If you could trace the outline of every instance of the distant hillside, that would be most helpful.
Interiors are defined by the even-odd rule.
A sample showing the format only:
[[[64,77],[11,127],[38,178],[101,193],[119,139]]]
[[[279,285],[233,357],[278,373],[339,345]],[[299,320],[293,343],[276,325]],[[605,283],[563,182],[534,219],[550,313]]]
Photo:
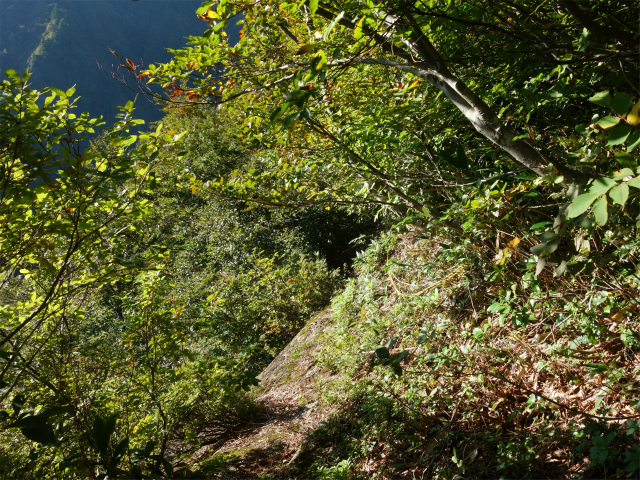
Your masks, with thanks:
[[[187,36],[201,34],[208,26],[195,16],[195,11],[202,3],[198,0],[65,0],[53,2],[42,0],[1,0],[0,5],[0,69],[12,68],[22,73],[27,67],[33,72],[32,85],[36,88],[51,86],[63,89],[76,85],[80,109],[89,111],[93,115],[104,115],[107,120],[118,112],[116,107],[134,98],[134,94],[116,83],[98,68],[98,63],[108,72],[117,60],[109,51],[109,47],[138,64],[146,65],[170,60],[171,56],[165,49],[183,47]],[[161,118],[161,113],[156,106],[141,98],[136,103],[136,114],[149,122]]]

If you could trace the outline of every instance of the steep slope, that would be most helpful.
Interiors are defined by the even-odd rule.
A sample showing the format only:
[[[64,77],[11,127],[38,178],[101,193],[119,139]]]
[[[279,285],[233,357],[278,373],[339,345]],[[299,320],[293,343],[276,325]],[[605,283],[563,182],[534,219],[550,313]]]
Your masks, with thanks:
[[[411,233],[384,235],[356,260],[356,275],[334,299],[331,311],[314,318],[260,376],[262,383],[256,395],[263,412],[251,424],[191,457],[205,478],[603,478],[639,478],[638,415],[638,318],[630,307],[597,311],[601,338],[589,342],[584,332],[592,327],[590,309],[578,310],[584,298],[593,298],[601,292],[577,292],[560,302],[555,277],[539,275],[544,304],[536,322],[518,323],[518,318],[503,318],[492,306],[490,293],[500,287],[505,278],[487,277],[472,263],[475,247],[451,248],[444,238]],[[560,317],[570,306],[574,311],[572,318]]]

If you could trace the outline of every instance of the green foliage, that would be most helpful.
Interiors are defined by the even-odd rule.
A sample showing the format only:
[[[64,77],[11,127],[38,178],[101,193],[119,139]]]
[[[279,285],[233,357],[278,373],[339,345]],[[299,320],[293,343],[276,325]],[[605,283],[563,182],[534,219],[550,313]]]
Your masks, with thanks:
[[[27,73],[21,78],[13,71],[8,70],[2,85],[1,115],[5,131],[2,148],[2,191],[0,218],[3,232],[0,242],[0,253],[2,260],[2,295],[6,300],[2,308],[4,331],[1,344],[6,354],[2,380],[14,386],[34,359],[32,355],[42,340],[57,330],[62,338],[65,334],[65,317],[83,316],[82,306],[75,301],[83,292],[127,275],[133,266],[143,266],[144,255],[131,256],[122,251],[121,232],[136,228],[135,223],[121,221],[126,217],[132,219],[148,208],[148,202],[141,195],[157,154],[156,140],[161,140],[160,130],[144,136],[145,143],[134,149],[128,148],[137,138],[127,135],[128,125],[139,123],[128,118],[132,110],[131,103],[123,108],[122,120],[106,135],[110,150],[101,152],[81,149],[81,143],[100,121],[83,114],[78,117],[73,113],[72,90],[65,92],[53,89],[35,92],[26,86]]]
[[[567,155],[576,139],[563,119],[580,116],[588,96],[613,111],[597,127],[612,128],[607,140],[609,146],[617,146],[636,134],[631,95],[622,90],[631,86],[616,70],[638,71],[631,53],[634,31],[590,28],[618,13],[610,2],[603,2],[602,12],[586,12],[570,3],[559,12],[547,5],[537,5],[535,15],[513,14],[505,24],[504,12],[529,12],[530,6],[497,2],[488,7],[462,2],[388,2],[378,5],[362,2],[313,4],[264,0],[260,2],[205,2],[197,13],[212,27],[201,37],[192,37],[190,46],[176,51],[172,62],[148,68],[144,92],[155,85],[168,89],[171,96],[183,94],[187,100],[220,102],[236,101],[247,114],[243,135],[259,142],[259,156],[264,168],[220,180],[218,187],[246,196],[273,202],[369,202],[404,216],[407,210],[456,202],[458,186],[498,178],[514,182],[513,162],[542,177],[552,165],[565,179],[582,181],[601,177],[573,153]],[[617,41],[624,46],[623,65],[600,61],[594,45],[613,53]],[[242,31],[238,42],[223,34],[221,29],[234,22],[236,13],[243,12]],[[387,25],[377,10],[386,12],[397,20]],[[474,26],[462,41],[459,34],[460,26]],[[605,86],[619,91],[592,95]],[[614,194],[616,201],[624,199],[623,186]],[[598,202],[599,219],[603,219],[603,201]],[[537,32],[545,30],[544,43]],[[513,53],[513,44],[523,47]]]
[[[318,466],[316,470],[317,472],[317,478],[323,480],[345,480],[350,478],[351,468],[351,460],[342,460],[335,465],[330,467]]]
[[[133,105],[123,107],[122,121],[82,152],[83,133],[98,122],[85,115],[74,118],[68,97],[57,91],[40,106],[42,92],[32,91],[11,71],[5,85],[5,117],[14,137],[7,137],[4,159],[5,171],[10,172],[3,198],[5,232],[2,241],[5,281],[3,285],[4,339],[2,385],[5,402],[11,400],[12,411],[3,411],[5,451],[13,459],[3,464],[3,475],[72,476],[96,472],[99,476],[125,477],[189,475],[189,469],[170,452],[178,434],[186,444],[198,444],[203,429],[222,435],[251,418],[257,408],[245,392],[257,383],[256,376],[299,329],[312,312],[325,306],[339,280],[306,242],[314,228],[311,219],[291,227],[288,215],[262,208],[249,209],[242,200],[216,198],[204,184],[212,178],[251,163],[246,147],[233,140],[230,118],[211,110],[168,115],[166,128],[161,123],[154,132],[126,136]],[[31,154],[36,160],[24,167]],[[50,138],[48,151],[41,147]],[[27,195],[29,202],[15,199]]]
[[[603,141],[607,139],[607,147],[626,145],[626,152],[620,150],[612,152],[602,148],[602,155],[609,155],[618,161],[614,164],[602,162],[607,170],[607,175],[592,180],[586,187],[586,192],[573,199],[566,211],[567,218],[572,219],[580,216],[586,212],[592,207],[591,212],[596,224],[600,226],[606,225],[609,220],[611,210],[613,210],[613,221],[622,222],[638,209],[635,205],[628,206],[624,215],[625,206],[630,196],[630,187],[634,189],[640,188],[640,175],[638,171],[637,162],[631,154],[635,149],[638,143],[633,141],[629,144],[628,140],[632,131],[639,135],[638,130],[633,129],[633,120],[628,119],[629,126],[616,127],[610,130],[607,136],[603,136],[597,140]],[[619,115],[629,117],[633,114],[629,106],[631,97],[625,93],[617,93],[612,100],[608,92],[602,92],[589,100],[593,102],[611,108]],[[620,117],[605,117],[596,124],[605,129],[611,127],[614,123],[602,123],[607,118],[615,119],[615,125],[620,121]],[[634,202],[638,195],[631,192],[631,197]],[[640,222],[640,214],[636,219],[636,223]],[[587,140],[585,144],[592,143]],[[584,151],[584,146],[580,149]]]
[[[243,392],[256,384],[256,375],[292,338],[312,312],[326,305],[340,281],[321,256],[333,251],[332,268],[351,238],[376,231],[367,227],[372,211],[400,222],[357,257],[355,274],[332,303],[337,322],[319,359],[338,379],[324,393],[342,406],[311,438],[319,448],[301,460],[306,472],[325,478],[347,478],[377,469],[388,477],[418,472],[436,478],[464,476],[560,477],[571,468],[587,475],[636,474],[638,317],[639,131],[637,89],[625,78],[638,72],[633,11],[603,0],[598,11],[569,2],[530,5],[526,2],[286,2],[205,2],[196,14],[211,27],[165,65],[151,66],[136,80],[147,95],[157,86],[179,107],[165,116],[166,134],[124,135],[132,106],[124,107],[122,122],[82,155],[70,145],[97,121],[70,117],[68,95],[58,92],[42,106],[14,72],[6,83],[6,116],[14,123],[4,153],[9,188],[2,198],[9,230],[0,252],[6,264],[3,313],[9,320],[2,357],[5,407],[3,436],[14,446],[22,436],[42,444],[34,455],[21,446],[11,472],[82,474],[149,476],[190,475],[190,467],[173,456],[179,445],[196,446],[204,429],[223,435],[247,421],[257,408]],[[239,12],[244,17],[237,45],[223,32]],[[227,460],[219,457],[210,468],[220,472]],[[224,108],[185,105],[209,102]],[[605,26],[614,17],[620,29]]]
[[[387,235],[358,257],[357,276],[333,302],[337,321],[321,359],[324,366],[347,377],[335,383],[330,398],[350,398],[354,406],[371,402],[372,416],[342,427],[340,436],[364,441],[332,439],[342,450],[342,459],[351,460],[356,471],[366,471],[371,463],[389,469],[389,477],[416,467],[434,477],[460,475],[497,475],[528,478],[569,463],[594,474],[636,472],[634,427],[637,414],[632,390],[637,372],[624,361],[637,355],[625,332],[637,328],[633,292],[638,289],[634,274],[610,271],[612,263],[638,253],[617,247],[605,262],[598,262],[596,271],[573,271],[570,282],[545,269],[535,274],[537,263],[523,248],[534,246],[536,233],[545,232],[545,221],[528,228],[535,212],[518,205],[516,198],[528,199],[529,188],[493,190],[475,197],[479,202],[451,215],[465,215],[470,224],[463,239],[442,228],[421,234]],[[378,417],[389,408],[398,412],[403,431],[396,433]],[[592,391],[597,397],[595,404],[569,396],[568,391]],[[599,428],[593,431],[566,422],[563,411]],[[376,453],[359,449],[365,445],[385,445],[387,449]],[[505,231],[515,232],[496,245],[495,231]],[[387,361],[402,354],[404,361],[396,367]],[[498,217],[492,214],[500,203],[506,211]],[[617,289],[607,289],[606,283],[616,277]],[[619,426],[622,421],[630,425],[625,436]],[[350,410],[341,410],[347,419],[354,416]],[[548,458],[548,470],[539,466]],[[393,456],[393,466],[384,459]],[[415,430],[417,439],[408,441]],[[321,453],[315,459],[323,464]]]
[[[66,444],[72,446],[83,429],[79,409],[81,399],[73,394],[73,364],[77,354],[79,328],[86,320],[88,297],[105,286],[128,279],[142,270],[152,268],[156,252],[143,249],[132,251],[125,234],[140,227],[138,220],[151,206],[145,195],[151,191],[147,181],[157,160],[159,145],[170,144],[173,140],[162,133],[161,125],[154,132],[138,136],[128,134],[129,127],[142,122],[131,118],[133,103],[127,103],[114,127],[105,130],[101,147],[83,148],[87,137],[102,121],[85,114],[74,114],[73,88],[65,92],[56,89],[32,90],[27,86],[28,72],[21,77],[14,71],[6,70],[0,103],[3,128],[2,153],[2,196],[0,200],[0,222],[3,231],[0,238],[2,314],[2,402],[13,396],[13,413],[4,415],[7,429],[19,428],[24,437],[42,446]],[[40,448],[29,453],[29,461],[4,474],[15,475],[33,468],[56,464],[65,459],[58,449]],[[99,453],[104,454],[108,433],[96,436]],[[15,440],[8,429],[3,434],[4,438]]]

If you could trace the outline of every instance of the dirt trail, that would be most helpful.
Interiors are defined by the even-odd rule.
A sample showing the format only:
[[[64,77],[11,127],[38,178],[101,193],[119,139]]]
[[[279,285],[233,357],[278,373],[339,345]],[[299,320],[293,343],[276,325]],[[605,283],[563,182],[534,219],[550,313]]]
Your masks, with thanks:
[[[316,364],[314,353],[323,346],[326,331],[331,323],[331,311],[325,310],[313,318],[290,343],[258,377],[262,381],[255,391],[261,411],[251,424],[224,442],[204,446],[194,453],[189,464],[199,465],[199,471],[206,474],[205,478],[264,479],[286,478],[291,479],[298,478],[297,461],[303,451],[314,447],[308,443],[309,436],[329,415],[334,408],[323,403],[319,394],[324,384],[330,380],[330,373],[321,371]]]

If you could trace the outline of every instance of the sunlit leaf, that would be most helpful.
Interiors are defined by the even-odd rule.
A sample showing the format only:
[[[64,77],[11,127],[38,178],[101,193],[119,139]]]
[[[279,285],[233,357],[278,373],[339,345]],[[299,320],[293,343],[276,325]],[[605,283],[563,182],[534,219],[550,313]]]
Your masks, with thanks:
[[[596,94],[588,99],[591,102],[605,107],[609,107],[611,104],[611,96],[609,91],[604,91]]]
[[[612,127],[616,125],[620,122],[620,118],[618,117],[611,116],[607,116],[600,119],[597,123],[598,125],[604,129],[607,129]]]
[[[640,113],[640,101],[638,101],[632,108],[630,112],[628,114],[626,118],[627,122],[631,125],[633,126],[637,126],[640,122],[639,111]]]
[[[622,206],[626,203],[629,195],[629,187],[626,182],[621,184],[613,188],[609,192],[609,196],[613,201],[613,202],[618,204]]]
[[[631,179],[627,184],[632,187],[640,189],[640,176],[636,176],[636,177]]]
[[[600,194],[592,193],[587,193],[580,195],[574,199],[567,210],[567,218],[574,218],[580,215],[588,210],[591,205]]]
[[[607,177],[603,177],[595,180],[589,188],[587,193],[591,194],[595,194],[597,195],[606,193],[611,188],[617,184],[613,179]]]
[[[608,219],[607,205],[608,203],[606,196],[602,196],[593,204],[593,209],[595,220],[598,225],[603,226],[607,223]]]
[[[313,45],[311,44],[304,44],[293,54],[296,55],[302,55],[308,53],[313,50]]]

